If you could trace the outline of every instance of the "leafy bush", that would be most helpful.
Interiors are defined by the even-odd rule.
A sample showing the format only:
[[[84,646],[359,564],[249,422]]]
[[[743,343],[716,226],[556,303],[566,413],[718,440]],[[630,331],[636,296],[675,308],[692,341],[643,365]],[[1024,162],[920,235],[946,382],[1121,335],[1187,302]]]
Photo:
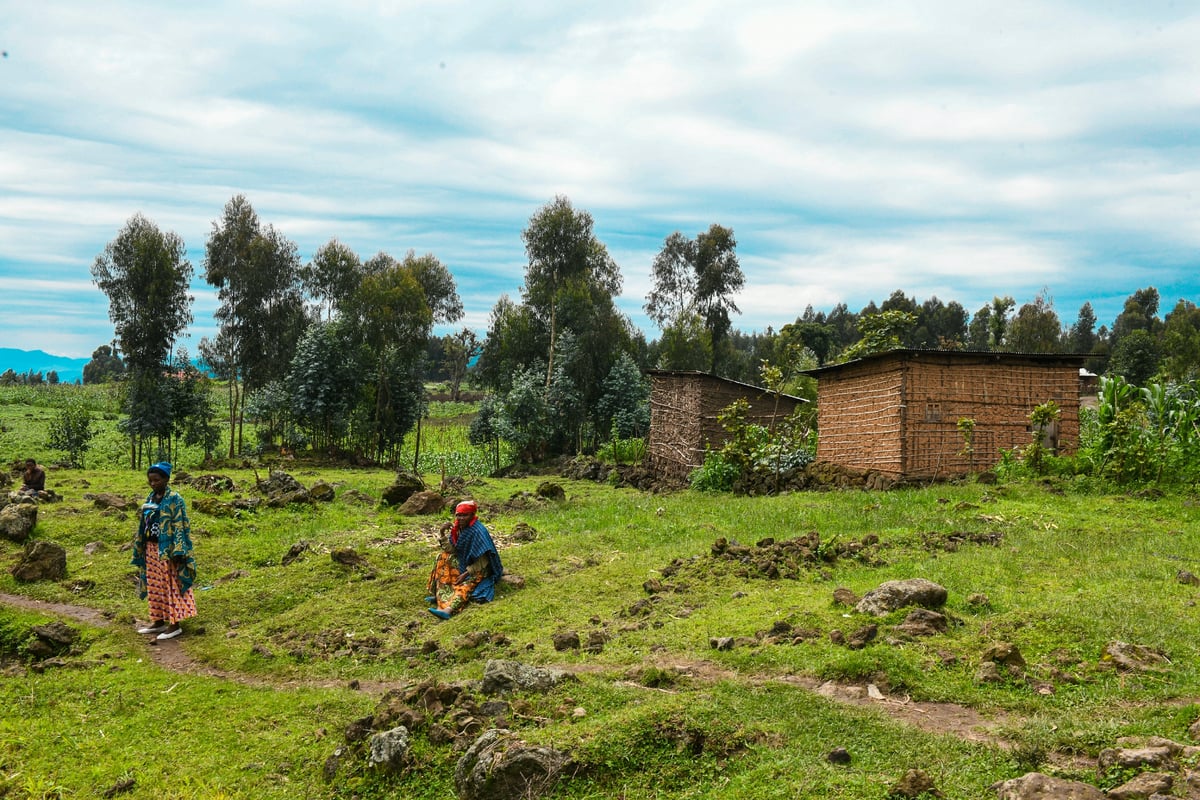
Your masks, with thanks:
[[[92,426],[90,413],[82,403],[73,398],[69,398],[49,425],[49,436],[48,447],[66,453],[71,466],[82,467],[85,455],[95,434]]]
[[[739,465],[728,461],[722,451],[715,451],[709,450],[706,454],[703,464],[692,472],[689,476],[689,481],[692,488],[702,491],[716,491],[725,492],[732,491],[733,486],[742,471]]]
[[[748,421],[749,404],[743,399],[739,399],[718,413],[718,420],[729,435],[720,450],[706,452],[705,461],[689,478],[694,488],[710,491],[736,491],[741,486],[761,478],[779,477],[811,463],[815,456],[815,432],[808,427],[806,410],[800,409],[771,429]]]

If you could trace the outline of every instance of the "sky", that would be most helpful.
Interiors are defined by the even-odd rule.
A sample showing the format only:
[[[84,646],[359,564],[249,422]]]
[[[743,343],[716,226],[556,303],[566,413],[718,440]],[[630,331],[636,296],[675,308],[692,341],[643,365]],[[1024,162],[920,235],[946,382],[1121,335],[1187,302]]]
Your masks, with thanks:
[[[180,343],[194,353],[201,337],[214,335],[215,294],[203,281],[204,243],[229,199],[244,194],[261,218],[295,242],[304,261],[334,237],[362,256],[433,253],[454,274],[467,316],[458,323],[483,333],[499,296],[518,298],[527,265],[521,234],[535,212],[560,194],[588,213],[624,278],[618,305],[652,340],[659,334],[643,313],[653,258],[673,231],[693,237],[715,223],[733,228],[745,281],[733,324],[744,332],[778,329],[804,312],[845,304],[854,312],[899,290],[921,302],[935,296],[973,312],[999,294],[1025,304],[1044,292],[1068,326],[1086,300],[1109,327],[1135,289],[1156,286],[1165,315],[1180,298],[1200,303],[1200,5],[1189,2],[862,0],[849,3],[684,0],[579,2],[210,0],[195,3],[0,1],[0,345],[83,358],[114,337],[106,298],[91,281],[92,262],[136,212],[182,237],[195,270],[193,324]]]

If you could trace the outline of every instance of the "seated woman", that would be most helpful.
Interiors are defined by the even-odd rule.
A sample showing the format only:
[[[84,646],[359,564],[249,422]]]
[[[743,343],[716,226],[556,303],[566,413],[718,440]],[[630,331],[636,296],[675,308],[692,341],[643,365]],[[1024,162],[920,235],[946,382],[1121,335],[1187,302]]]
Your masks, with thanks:
[[[487,602],[493,599],[495,583],[504,573],[498,553],[487,529],[477,518],[477,502],[464,500],[456,506],[454,524],[442,528],[442,548],[428,582],[426,602],[432,604],[427,611],[445,621],[470,601]]]

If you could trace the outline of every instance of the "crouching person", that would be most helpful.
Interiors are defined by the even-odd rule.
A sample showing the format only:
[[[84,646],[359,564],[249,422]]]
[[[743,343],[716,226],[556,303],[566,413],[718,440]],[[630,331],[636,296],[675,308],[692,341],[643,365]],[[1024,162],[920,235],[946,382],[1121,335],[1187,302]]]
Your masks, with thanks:
[[[447,620],[471,601],[488,602],[494,598],[495,585],[504,573],[498,552],[488,530],[477,518],[477,502],[464,500],[456,506],[454,524],[442,527],[442,548],[428,582],[426,602],[430,604],[428,611],[442,620]]]

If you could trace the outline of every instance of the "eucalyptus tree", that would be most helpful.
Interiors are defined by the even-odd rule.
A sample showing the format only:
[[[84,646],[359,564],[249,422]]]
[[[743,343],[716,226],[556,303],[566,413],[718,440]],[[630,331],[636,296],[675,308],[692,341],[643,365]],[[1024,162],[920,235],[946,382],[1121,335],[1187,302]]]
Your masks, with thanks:
[[[441,340],[442,366],[449,382],[451,399],[455,401],[459,400],[462,385],[472,360],[479,356],[482,348],[477,335],[473,330],[465,327],[456,333],[443,336]]]
[[[488,327],[476,368],[477,379],[481,385],[499,395],[506,393],[511,387],[515,375],[522,369],[536,360],[540,362],[544,357],[548,332],[544,323],[530,306],[513,301],[508,295],[501,295],[491,311]]]
[[[318,302],[318,312],[324,312],[327,320],[332,318],[334,312],[346,302],[357,288],[363,277],[363,264],[351,248],[334,238],[317,249],[311,261],[300,270],[300,280],[307,294]]]
[[[1200,310],[1195,303],[1181,298],[1172,310],[1165,316],[1162,337],[1163,367],[1167,377],[1176,381],[1190,381],[1200,377]]]
[[[732,297],[744,287],[744,278],[736,254],[736,240],[731,229],[714,223],[692,241],[677,231],[668,236],[651,269],[652,289],[643,308],[664,332],[669,328],[675,328],[675,339],[690,327],[689,316],[698,315],[703,322],[708,341],[709,370],[715,372],[725,350],[731,325],[730,312],[740,313]]]
[[[226,204],[221,218],[214,223],[207,242],[204,264],[206,281],[216,288],[220,304],[214,314],[226,339],[231,361],[230,379],[241,384],[241,392],[230,397],[237,404],[230,412],[237,424],[231,429],[229,453],[232,457],[241,444],[246,394],[285,376],[300,335],[307,324],[301,291],[300,272],[301,263],[296,245],[270,226],[262,224],[257,214],[243,195],[237,195]]]
[[[84,384],[95,384],[118,380],[125,374],[125,365],[115,349],[109,345],[101,345],[93,351],[90,359],[85,365],[82,372],[82,379]]]
[[[363,349],[363,372],[373,376],[373,384],[365,388],[369,395],[367,413],[357,415],[359,445],[367,445],[378,460],[393,460],[404,436],[419,420],[423,406],[422,367],[436,313],[443,317],[459,303],[451,278],[449,284],[433,282],[434,291],[428,294],[422,280],[438,272],[425,266],[413,268],[416,259],[408,258],[402,263],[382,253],[369,260],[362,281],[347,303],[341,318],[348,327],[350,340]],[[435,312],[430,303],[431,296],[439,311]]]
[[[565,291],[582,287],[590,292],[595,291],[610,298],[620,293],[621,279],[619,269],[595,234],[592,216],[586,211],[574,209],[567,197],[557,197],[537,211],[522,234],[528,260],[523,296],[524,302],[548,321],[547,366],[545,385],[549,389],[554,367],[554,357],[561,304]]]
[[[1062,325],[1057,314],[1054,310],[1052,301],[1044,290],[1032,302],[1023,304],[1008,324],[1006,349],[1013,352],[1036,353],[1052,353],[1060,351],[1060,343],[1063,337]]]
[[[192,321],[192,297],[188,290],[194,268],[186,258],[183,239],[173,232],[164,232],[139,213],[130,218],[124,227],[96,258],[91,270],[94,282],[109,298],[109,314],[129,375],[125,404],[127,417],[125,429],[130,436],[131,467],[137,468],[141,462],[141,446],[147,436],[166,436],[172,422],[168,410],[156,401],[165,380],[164,368],[176,340]]]

